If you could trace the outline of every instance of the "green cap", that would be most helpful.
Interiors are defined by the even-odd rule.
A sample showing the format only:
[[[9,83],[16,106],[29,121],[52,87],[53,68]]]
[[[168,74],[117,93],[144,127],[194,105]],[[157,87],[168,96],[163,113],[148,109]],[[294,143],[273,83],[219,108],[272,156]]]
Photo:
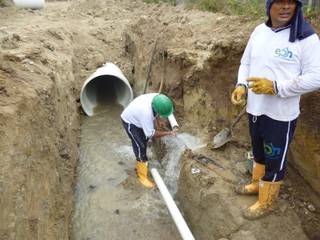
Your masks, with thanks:
[[[171,100],[166,95],[162,94],[159,94],[155,96],[152,101],[152,107],[157,114],[159,114],[160,117],[166,118],[173,113],[173,104]]]

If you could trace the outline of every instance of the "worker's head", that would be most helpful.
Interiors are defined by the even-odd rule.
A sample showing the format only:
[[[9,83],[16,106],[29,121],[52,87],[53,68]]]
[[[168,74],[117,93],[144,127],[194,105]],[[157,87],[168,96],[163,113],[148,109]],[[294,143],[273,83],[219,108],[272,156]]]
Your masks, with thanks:
[[[297,40],[302,40],[312,35],[316,32],[312,27],[304,18],[302,8],[303,4],[301,0],[266,0],[266,11],[268,18],[266,25],[273,28],[279,28],[289,26],[290,28],[289,42],[294,42]]]
[[[166,118],[173,113],[173,104],[171,100],[166,95],[162,94],[159,94],[155,96],[152,101],[152,107],[155,112],[161,117]]]
[[[299,0],[267,0],[266,3],[266,12],[272,27],[275,28],[280,28],[289,25],[295,16],[296,12],[296,10],[302,6],[302,2]]]

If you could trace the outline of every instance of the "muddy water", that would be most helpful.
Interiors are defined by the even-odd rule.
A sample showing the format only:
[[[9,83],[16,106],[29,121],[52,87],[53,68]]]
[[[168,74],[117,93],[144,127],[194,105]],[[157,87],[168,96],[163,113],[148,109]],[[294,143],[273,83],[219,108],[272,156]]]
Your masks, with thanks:
[[[73,239],[79,240],[134,239],[180,239],[179,235],[166,207],[157,189],[152,190],[148,190],[142,187],[136,179],[134,171],[135,160],[128,137],[123,129],[119,118],[122,108],[113,102],[112,102],[96,109],[95,117],[83,117],[81,131],[80,154],[80,161],[78,169],[78,182],[76,186],[76,197],[75,210],[73,222]]]
[[[172,196],[175,196],[177,189],[178,178],[180,174],[180,168],[181,170],[180,162],[181,156],[183,152],[187,149],[191,149],[193,151],[206,146],[201,140],[187,133],[178,133],[176,138],[169,137],[163,138],[163,140],[166,146],[166,154],[162,160],[165,163],[164,180],[168,188],[168,189]]]
[[[80,153],[80,160],[78,168],[78,181],[76,187],[76,196],[75,211],[73,219],[73,240],[104,240],[109,239],[114,240],[133,239],[168,239],[173,240],[181,238],[157,188],[150,190],[145,188],[137,181],[134,170],[135,160],[130,141],[122,127],[120,116],[122,107],[115,103],[111,93],[103,91],[98,95],[98,99],[101,104],[95,110],[95,115],[91,117],[83,116],[81,130]],[[180,170],[179,159],[187,144],[191,148],[200,144],[192,136],[185,134],[179,134],[177,138],[165,138],[168,147],[167,153],[162,161],[157,161],[153,158],[149,147],[150,166],[156,166],[167,183],[173,195],[176,191],[176,184]],[[112,86],[104,86],[99,89],[112,89]],[[165,163],[160,167],[159,162]]]

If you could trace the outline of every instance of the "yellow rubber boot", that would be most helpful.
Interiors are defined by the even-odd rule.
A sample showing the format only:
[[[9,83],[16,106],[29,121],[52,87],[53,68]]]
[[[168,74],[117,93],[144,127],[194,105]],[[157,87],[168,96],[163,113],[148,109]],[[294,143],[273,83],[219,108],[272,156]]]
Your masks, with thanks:
[[[259,198],[257,202],[244,211],[243,215],[246,219],[251,220],[257,219],[266,215],[270,213],[275,209],[282,181],[278,182],[268,182],[260,180],[259,185]]]
[[[235,188],[236,193],[246,195],[257,195],[259,191],[259,181],[265,174],[265,166],[264,164],[260,164],[256,162],[254,162],[253,166],[252,175],[252,179],[250,184],[246,185],[240,185]]]
[[[138,179],[145,187],[150,188],[154,187],[155,184],[151,181],[148,178],[148,170],[147,163],[138,161],[136,163],[136,170]]]

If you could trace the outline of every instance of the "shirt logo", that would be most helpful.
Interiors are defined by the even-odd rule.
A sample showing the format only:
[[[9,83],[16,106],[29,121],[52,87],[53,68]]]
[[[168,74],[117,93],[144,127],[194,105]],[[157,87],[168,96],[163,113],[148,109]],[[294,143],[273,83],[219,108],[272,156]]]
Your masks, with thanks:
[[[278,48],[275,51],[275,55],[278,57],[284,58],[290,60],[293,58],[293,52],[289,50],[289,48],[287,47],[282,49]]]

